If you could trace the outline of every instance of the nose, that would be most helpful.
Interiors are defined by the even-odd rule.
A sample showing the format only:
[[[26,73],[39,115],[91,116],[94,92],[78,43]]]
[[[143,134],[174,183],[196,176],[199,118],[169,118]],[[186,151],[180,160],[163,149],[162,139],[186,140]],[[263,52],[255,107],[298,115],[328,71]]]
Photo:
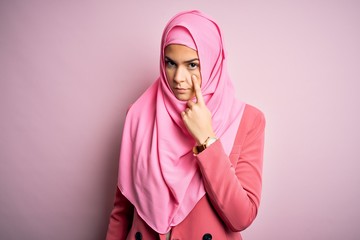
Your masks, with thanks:
[[[174,81],[177,83],[185,82],[188,76],[187,76],[188,74],[186,69],[185,69],[181,66],[180,66],[176,69],[174,77]]]

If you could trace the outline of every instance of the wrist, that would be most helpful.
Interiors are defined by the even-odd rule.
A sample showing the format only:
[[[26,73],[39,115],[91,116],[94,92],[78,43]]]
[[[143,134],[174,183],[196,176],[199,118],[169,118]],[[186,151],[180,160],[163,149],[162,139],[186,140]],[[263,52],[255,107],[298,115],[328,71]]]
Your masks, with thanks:
[[[204,144],[208,139],[209,138],[217,138],[215,134],[216,133],[211,132],[213,133],[202,135],[204,136],[199,137],[195,139],[196,141],[196,145],[204,145]]]
[[[212,144],[218,140],[219,139],[214,136],[210,136],[212,137],[207,137],[207,139],[201,144],[199,144],[193,148],[193,154],[196,155],[200,153],[210,146]]]

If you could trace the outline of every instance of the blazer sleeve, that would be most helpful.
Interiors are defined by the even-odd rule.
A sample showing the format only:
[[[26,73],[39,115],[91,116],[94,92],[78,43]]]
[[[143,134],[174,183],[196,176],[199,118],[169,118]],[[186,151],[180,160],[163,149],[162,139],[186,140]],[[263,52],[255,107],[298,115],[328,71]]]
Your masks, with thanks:
[[[225,153],[220,139],[199,154],[197,156],[199,166],[203,179],[205,188],[208,196],[213,206],[220,217],[229,228],[233,231],[241,231],[248,227],[256,217],[260,201],[261,194],[264,136],[265,120],[264,115],[257,109],[249,105],[246,105],[233,148],[229,158]],[[234,162],[230,159],[235,156]]]
[[[106,240],[125,240],[131,227],[133,217],[134,209],[133,205],[129,202],[121,192],[117,186],[115,198],[114,206],[110,215],[110,219],[106,236]]]

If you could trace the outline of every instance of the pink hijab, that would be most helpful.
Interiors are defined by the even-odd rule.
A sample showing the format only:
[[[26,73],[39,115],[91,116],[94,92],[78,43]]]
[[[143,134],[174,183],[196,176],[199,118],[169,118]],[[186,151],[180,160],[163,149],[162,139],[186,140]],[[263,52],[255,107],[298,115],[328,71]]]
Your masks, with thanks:
[[[199,57],[202,80],[201,88],[205,102],[212,114],[212,122],[215,134],[221,139],[225,152],[229,154],[233,145],[245,104],[235,99],[234,87],[228,75],[225,64],[225,54],[220,30],[217,24],[210,18],[198,11],[186,11],[178,14],[171,19],[164,30],[161,43],[160,76],[129,109],[125,122],[123,133],[119,165],[119,173],[118,186],[123,195],[133,204],[140,217],[156,232],[164,234],[184,220],[197,203],[206,193],[203,184],[201,174],[197,165],[197,159],[193,156],[192,147],[196,144],[187,130],[181,118],[181,113],[186,107],[186,102],[177,100],[168,84],[164,68],[164,49],[167,45],[175,43],[185,45],[192,48],[196,48]]]

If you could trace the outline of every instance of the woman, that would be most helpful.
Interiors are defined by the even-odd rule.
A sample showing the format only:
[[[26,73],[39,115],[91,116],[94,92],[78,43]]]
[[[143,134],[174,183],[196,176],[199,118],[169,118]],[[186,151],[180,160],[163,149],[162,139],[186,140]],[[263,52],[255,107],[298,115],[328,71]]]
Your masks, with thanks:
[[[239,101],[235,98],[234,89],[225,65],[225,53],[219,27],[214,21],[199,11],[186,11],[178,14],[170,20],[163,32],[161,47],[160,76],[133,105],[129,108],[124,127],[120,158],[118,187],[107,234],[107,240],[124,239],[183,239],[187,240],[206,239],[241,239],[240,232],[250,225],[256,216],[259,205],[261,192],[261,180],[265,121],[262,113],[255,108]]]

